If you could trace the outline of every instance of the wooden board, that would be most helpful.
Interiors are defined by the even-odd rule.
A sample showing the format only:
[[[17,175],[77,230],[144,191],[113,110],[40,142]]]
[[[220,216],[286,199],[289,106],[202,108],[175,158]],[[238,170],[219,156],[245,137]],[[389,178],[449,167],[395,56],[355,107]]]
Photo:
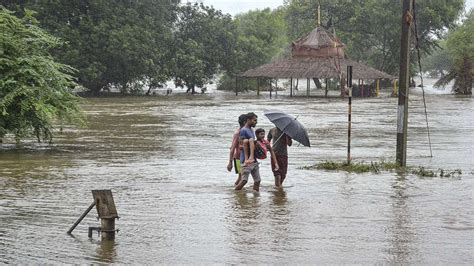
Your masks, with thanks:
[[[96,208],[99,216],[99,218],[118,218],[117,210],[116,209],[111,190],[92,190],[93,197],[96,204]]]

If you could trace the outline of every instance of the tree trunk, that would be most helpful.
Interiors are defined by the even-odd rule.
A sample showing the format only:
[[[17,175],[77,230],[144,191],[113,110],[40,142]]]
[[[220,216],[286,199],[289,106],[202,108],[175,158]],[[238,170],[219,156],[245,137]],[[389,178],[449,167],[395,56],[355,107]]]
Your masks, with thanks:
[[[322,85],[320,81],[318,80],[320,79],[314,78],[313,79],[313,80],[317,88],[318,89],[322,89]]]

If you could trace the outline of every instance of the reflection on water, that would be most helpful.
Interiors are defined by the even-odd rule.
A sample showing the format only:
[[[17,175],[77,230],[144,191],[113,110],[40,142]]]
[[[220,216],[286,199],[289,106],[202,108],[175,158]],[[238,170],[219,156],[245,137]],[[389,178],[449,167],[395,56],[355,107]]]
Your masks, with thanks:
[[[411,96],[408,147],[408,165],[424,165],[429,168],[462,169],[462,178],[421,178],[411,175],[400,177],[396,173],[364,174],[304,170],[299,167],[325,160],[343,160],[346,156],[347,102],[340,99],[298,98],[291,99],[280,95],[277,100],[245,95],[237,97],[217,92],[213,95],[88,99],[85,108],[89,123],[88,128],[66,128],[50,146],[27,141],[21,149],[15,149],[12,140],[0,148],[0,263],[25,264],[89,263],[147,264],[155,262],[166,264],[214,264],[218,263],[279,264],[339,263],[348,264],[400,263],[405,264],[469,264],[473,262],[472,241],[474,237],[474,173],[473,151],[474,123],[472,99],[445,95],[427,95],[434,157],[429,159],[422,101],[420,95]],[[235,192],[232,187],[236,175],[226,172],[228,151],[236,119],[243,112],[252,111],[259,115],[259,126],[267,130],[273,125],[263,116],[263,109],[281,109],[296,116],[307,127],[313,149],[295,145],[289,148],[289,169],[285,187],[282,191],[273,189],[273,178],[268,161],[263,161],[261,169],[262,187],[259,193],[251,193],[251,184],[247,185],[247,191]],[[383,97],[376,99],[354,99],[353,104],[352,156],[356,161],[393,160],[395,153],[397,99]],[[87,237],[87,227],[99,225],[92,211],[69,237],[65,232],[91,203],[91,189],[112,189],[117,209],[121,216],[116,226],[121,230],[115,242],[99,242],[96,235],[91,241]]]
[[[116,245],[116,241],[115,241],[103,240],[105,241],[100,241],[100,245],[96,248],[97,254],[97,261],[107,263],[114,263],[117,256]]]
[[[390,247],[388,251],[389,255],[389,263],[404,264],[416,262],[421,262],[420,258],[418,257],[416,245],[414,243],[417,236],[416,232],[414,231],[414,227],[410,212],[410,200],[406,190],[410,189],[408,182],[405,176],[396,174],[398,175],[392,186],[393,190],[393,195],[391,196],[393,200],[392,207],[393,217],[392,221],[393,223],[389,228],[391,234]]]

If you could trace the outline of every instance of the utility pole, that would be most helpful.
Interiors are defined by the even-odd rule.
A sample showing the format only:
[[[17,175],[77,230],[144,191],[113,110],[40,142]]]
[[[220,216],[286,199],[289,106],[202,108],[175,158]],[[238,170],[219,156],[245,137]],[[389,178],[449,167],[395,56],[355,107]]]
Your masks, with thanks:
[[[399,166],[406,167],[407,142],[408,109],[409,81],[410,48],[410,40],[411,26],[413,18],[413,5],[415,0],[403,0],[402,28],[401,39],[401,46],[399,80],[398,105],[397,116],[397,139],[396,160]]]

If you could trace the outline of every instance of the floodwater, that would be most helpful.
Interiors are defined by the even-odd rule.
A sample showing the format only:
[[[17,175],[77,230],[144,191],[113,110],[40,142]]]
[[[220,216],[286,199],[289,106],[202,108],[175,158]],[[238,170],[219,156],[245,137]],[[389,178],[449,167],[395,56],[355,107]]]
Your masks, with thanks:
[[[419,91],[413,90],[409,105],[408,165],[425,167],[429,169],[462,169],[462,176],[454,178],[423,178],[411,174],[403,175],[391,172],[358,174],[300,169],[305,166],[326,160],[344,160],[346,156],[347,130],[347,101],[339,98],[291,98],[280,95],[270,100],[267,93],[259,97],[253,94],[235,95],[217,92],[207,95],[176,95],[170,96],[86,99],[84,106],[89,121],[86,129],[65,128],[50,146],[26,142],[21,149],[15,149],[11,139],[0,149],[0,264],[60,263],[181,264],[241,263],[278,264],[340,263],[467,264],[474,264],[474,180],[473,143],[474,135],[473,98],[449,95],[427,94],[427,100],[433,155],[430,159],[423,106]],[[283,192],[273,189],[269,160],[261,161],[262,186],[260,194],[252,192],[249,184],[244,192],[235,192],[232,186],[236,176],[226,171],[228,150],[238,114],[251,111],[259,115],[258,127],[269,129],[272,125],[263,115],[263,109],[280,109],[297,116],[308,129],[312,148],[295,145],[289,149],[289,174]],[[353,100],[352,155],[355,161],[393,161],[395,156],[397,99],[385,97]],[[87,227],[99,225],[95,208],[70,236],[65,233],[92,201],[92,189],[112,189],[120,220],[115,225],[120,230],[115,241],[101,241],[95,233],[92,239],[87,238]]]

